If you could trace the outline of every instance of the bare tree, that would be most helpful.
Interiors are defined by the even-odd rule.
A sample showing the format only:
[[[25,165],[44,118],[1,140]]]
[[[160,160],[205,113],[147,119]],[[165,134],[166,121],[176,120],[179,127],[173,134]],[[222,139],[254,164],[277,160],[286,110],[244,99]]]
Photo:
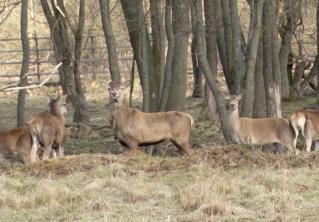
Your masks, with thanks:
[[[171,83],[173,60],[175,45],[175,38],[173,33],[172,22],[172,5],[171,0],[166,0],[165,7],[165,27],[168,45],[167,50],[166,61],[164,75],[164,81],[163,88],[160,101],[160,111],[165,111],[167,106],[167,103],[170,91]]]
[[[106,44],[108,53],[109,68],[111,76],[112,81],[115,81],[120,82],[121,79],[119,61],[118,63],[118,58],[116,46],[116,40],[113,33],[111,20],[110,15],[110,1],[108,0],[99,0],[102,23],[103,30]]]
[[[207,60],[206,49],[204,29],[204,25],[202,9],[202,0],[192,0],[193,4],[195,8],[196,22],[197,47],[200,67],[201,68],[210,88],[211,89],[216,100],[217,107],[220,118],[221,126],[224,137],[227,142],[235,141],[233,137],[234,134],[228,118],[224,99],[217,85],[216,76],[212,75],[211,69]]]
[[[253,84],[254,80],[254,77],[256,61],[260,36],[262,21],[262,15],[264,0],[254,0],[251,5],[251,23],[254,25],[251,25],[250,30],[251,35],[249,37],[248,42],[248,46],[246,56],[246,68],[245,79],[244,96],[242,108],[242,116],[251,117],[253,113],[253,108],[255,84]]]
[[[27,75],[26,75],[29,69],[30,52],[30,48],[29,43],[27,31],[28,29],[28,0],[23,0],[21,6],[20,27],[21,39],[23,51],[23,57],[21,70],[20,75],[20,82],[19,86],[25,86],[27,83]],[[26,90],[24,89],[19,91],[18,95],[17,110],[17,126],[23,126],[25,123],[25,104]]]
[[[189,1],[181,0],[173,0],[172,3],[172,17],[173,33],[175,38],[175,42],[172,73],[170,92],[168,101],[167,106],[167,110],[185,110],[186,85],[187,65],[187,56],[189,35],[191,30],[190,27],[189,4]]]
[[[71,101],[75,111],[74,112],[73,120],[76,122],[88,122],[89,118],[88,107],[82,89],[80,80],[77,73],[74,73],[74,69],[72,67],[72,63],[74,63],[74,58],[76,58],[78,64],[80,56],[78,55],[75,56],[70,43],[71,39],[68,32],[69,27],[73,32],[77,46],[79,46],[79,49],[74,49],[76,53],[81,52],[80,49],[82,38],[79,38],[75,33],[79,34],[83,32],[82,26],[84,21],[85,12],[83,7],[85,7],[85,1],[80,1],[79,14],[79,19],[77,31],[75,31],[73,27],[70,27],[70,22],[68,19],[63,0],[51,1],[51,8],[47,0],[41,0],[42,8],[48,22],[51,34],[55,52],[55,56],[57,61],[62,61],[62,66],[59,70],[59,74],[60,80],[62,87],[64,93],[68,95]]]

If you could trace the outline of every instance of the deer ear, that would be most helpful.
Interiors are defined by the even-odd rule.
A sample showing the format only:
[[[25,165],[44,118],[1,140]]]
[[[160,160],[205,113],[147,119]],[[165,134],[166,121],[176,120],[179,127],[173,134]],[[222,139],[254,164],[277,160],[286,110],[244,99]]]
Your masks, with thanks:
[[[65,103],[67,101],[68,95],[66,94],[61,96],[58,98],[58,99],[61,104]]]
[[[242,99],[242,97],[240,93],[238,96],[237,94],[237,99],[240,100]]]
[[[226,95],[225,98],[225,100],[230,100],[232,98],[228,95]]]

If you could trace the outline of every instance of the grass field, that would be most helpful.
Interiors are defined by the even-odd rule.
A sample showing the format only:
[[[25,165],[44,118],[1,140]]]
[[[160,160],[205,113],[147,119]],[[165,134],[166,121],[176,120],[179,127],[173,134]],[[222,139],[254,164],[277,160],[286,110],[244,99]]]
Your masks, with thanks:
[[[183,222],[216,221],[319,221],[319,155],[316,151],[309,154],[303,152],[300,156],[276,155],[243,145],[225,145],[217,126],[203,121],[196,121],[200,111],[200,100],[188,99],[188,110],[193,116],[196,122],[190,140],[195,153],[189,157],[182,156],[168,143],[163,146],[163,151],[154,156],[144,154],[129,158],[122,154],[122,149],[118,142],[114,140],[108,128],[96,128],[87,139],[69,139],[66,146],[66,156],[62,158],[25,165],[4,160],[0,164],[0,221],[134,221],[179,221]],[[87,84],[92,124],[106,125],[106,95],[101,86],[93,82]],[[14,126],[15,122],[16,95],[8,94],[0,97],[1,110],[0,125],[3,130]],[[46,109],[46,98],[34,90],[27,101],[27,117]],[[284,115],[288,115],[295,109],[304,105],[314,103],[314,98],[304,101],[284,103]],[[72,109],[67,115],[67,122],[71,122]]]

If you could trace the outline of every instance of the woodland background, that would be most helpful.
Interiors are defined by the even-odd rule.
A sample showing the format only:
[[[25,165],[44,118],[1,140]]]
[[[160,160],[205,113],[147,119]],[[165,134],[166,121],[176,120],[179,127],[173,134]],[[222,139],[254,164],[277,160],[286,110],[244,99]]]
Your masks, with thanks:
[[[205,221],[317,221],[319,208],[318,157],[317,151],[296,156],[276,155],[268,149],[243,145],[229,145],[233,140],[227,116],[227,109],[224,99],[228,94],[242,94],[241,115],[252,117],[289,116],[294,110],[306,106],[317,106],[318,94],[317,78],[319,67],[317,46],[319,18],[318,1],[314,0],[203,0],[32,0],[0,0],[0,98],[1,110],[0,125],[3,130],[23,125],[27,120],[47,107],[46,93],[55,93],[59,90],[70,96],[69,112],[66,118],[69,135],[65,157],[28,165],[7,161],[0,161],[0,221],[11,221]],[[182,157],[170,144],[164,143],[154,156],[144,155],[128,159],[122,156],[123,148],[113,137],[112,130],[106,127],[107,105],[106,87],[109,81],[130,81],[130,89],[125,93],[133,106],[149,112],[172,110],[186,111],[194,117],[195,123],[190,136],[190,142],[195,154],[190,157]],[[53,75],[46,86],[30,90],[4,91],[12,87],[40,83],[50,74],[50,70],[59,62],[63,62],[57,74]],[[302,148],[302,138],[297,147]]]

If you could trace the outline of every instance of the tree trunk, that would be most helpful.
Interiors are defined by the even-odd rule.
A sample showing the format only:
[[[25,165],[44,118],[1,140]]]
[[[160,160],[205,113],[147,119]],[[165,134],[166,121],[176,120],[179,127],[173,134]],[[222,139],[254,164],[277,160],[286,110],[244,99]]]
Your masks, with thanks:
[[[254,102],[253,117],[256,118],[267,117],[267,113],[265,109],[267,107],[266,100],[266,94],[264,85],[263,68],[263,42],[259,40],[259,44],[257,58],[255,69],[254,82],[255,87],[254,96]],[[262,36],[260,36],[260,40],[262,40]]]
[[[110,0],[99,0],[102,24],[105,40],[107,48],[108,56],[109,68],[111,76],[112,81],[120,82],[121,81],[121,77],[120,68],[118,60],[116,38],[115,40],[114,34],[112,29],[112,25],[110,15],[110,10],[109,6],[110,4]]]
[[[74,34],[75,43],[74,54],[74,63],[73,72],[76,91],[78,95],[78,99],[80,110],[81,108],[80,112],[75,112],[74,114],[74,118],[75,122],[88,122],[89,120],[88,105],[85,96],[80,77],[80,63],[82,52],[82,47],[83,33],[85,22],[85,0],[80,0],[79,12],[77,29],[75,33]]]
[[[228,64],[229,76],[229,83],[227,84],[229,87],[230,94],[234,95],[239,93],[238,91],[238,87],[236,84],[235,76],[233,74],[234,71],[233,68],[234,63],[233,58],[234,58],[233,53],[232,43],[233,41],[232,24],[231,24],[229,0],[220,0],[221,2],[222,12],[223,18],[224,36],[225,40],[226,52]]]
[[[50,7],[47,0],[41,0],[42,8],[48,22],[51,34],[56,58],[57,62],[62,62],[62,67],[59,68],[59,75],[61,84],[64,94],[68,95],[74,108],[74,112],[73,119],[76,122],[85,122],[89,121],[88,111],[88,107],[85,101],[81,100],[76,87],[74,77],[74,71],[72,68],[72,51],[70,43],[70,39],[67,30],[66,18],[61,14],[54,4],[54,1],[51,1],[52,6],[54,14],[52,14]],[[63,0],[58,0],[57,3],[59,8],[65,12],[64,4]]]
[[[156,102],[159,107],[159,102],[160,100],[159,95],[161,95],[162,91],[164,78],[165,56],[165,35],[162,10],[162,0],[150,0],[151,23],[152,33],[152,43],[153,49],[152,47],[153,56],[154,70],[153,77],[154,75],[154,80],[156,84],[153,84],[156,86],[154,90],[156,90],[157,100]]]
[[[208,63],[207,59],[205,41],[204,37],[205,35],[204,30],[204,26],[201,0],[192,0],[195,7],[196,23],[197,46],[200,67],[204,74],[209,86],[213,93],[216,100],[217,107],[220,118],[221,126],[224,137],[227,142],[234,141],[233,136],[234,134],[228,118],[224,99],[218,88],[217,83],[216,76],[213,76]]]
[[[166,0],[165,7],[165,27],[168,45],[167,49],[166,62],[164,74],[164,82],[160,103],[160,107],[159,111],[164,111],[168,109],[166,109],[169,96],[170,92],[171,83],[172,71],[173,61],[175,46],[175,38],[173,33],[172,22],[172,5],[171,0]]]
[[[267,116],[272,117],[281,116],[280,109],[280,104],[278,104],[278,92],[280,94],[280,86],[278,82],[279,81],[278,76],[278,71],[275,62],[274,63],[275,58],[279,59],[277,54],[276,58],[276,50],[272,48],[277,46],[274,41],[276,41],[273,35],[275,26],[275,18],[274,9],[271,0],[266,0],[264,4],[263,13],[263,61],[263,69],[264,83],[266,93],[267,109]],[[281,79],[280,74],[279,77]]]
[[[193,92],[192,97],[195,98],[201,98],[203,94],[202,79],[202,72],[200,71],[198,62],[197,53],[196,48],[197,50],[197,43],[195,31],[196,27],[196,21],[194,7],[191,7],[191,13],[192,33],[191,52],[192,64],[194,81],[193,88]]]
[[[205,0],[204,3],[204,13],[206,28],[206,39],[207,55],[207,59],[210,69],[212,77],[213,76],[217,76],[217,61],[218,57],[217,48],[216,25],[216,18],[214,1],[209,0]],[[214,96],[207,86],[205,86],[205,99],[211,100],[206,102],[208,111],[213,118],[213,119],[217,120],[218,116],[216,112],[216,104]],[[206,84],[204,85],[207,85],[207,81]]]
[[[262,18],[262,12],[263,8],[264,0],[255,0],[254,8],[251,8],[251,13],[254,14],[251,18],[254,18],[252,22],[253,24],[250,38],[248,40],[248,47],[246,57],[246,65],[245,82],[245,86],[243,102],[242,107],[242,116],[252,117],[253,111],[254,96],[255,86],[253,83],[254,81],[254,77],[256,61],[257,54],[260,37]]]
[[[285,18],[286,16],[285,22],[282,26],[282,30],[280,33],[282,41],[281,47],[280,50],[280,66],[282,78],[281,79],[281,87],[282,97],[287,99],[290,95],[290,87],[287,69],[289,56],[291,45],[292,36],[296,28],[296,17],[298,5],[300,5],[300,1],[286,0],[288,1],[284,1],[285,7]]]
[[[232,41],[231,43],[233,55],[233,64],[232,75],[234,79],[234,94],[238,95],[241,91],[241,81],[244,76],[245,70],[244,59],[244,55],[242,49],[242,32],[240,23],[240,19],[238,15],[237,8],[237,0],[231,0],[229,1],[230,11],[230,15],[232,31]]]
[[[128,0],[121,0],[121,4],[127,26],[129,32],[130,40],[133,50],[134,57],[136,61],[138,69],[142,87],[143,95],[143,109],[145,112],[156,111],[158,106],[157,102],[159,97],[158,93],[155,79],[154,74],[154,66],[152,56],[152,51],[151,44],[146,25],[145,18],[143,10],[143,1],[141,0],[134,1]]]
[[[190,30],[189,11],[189,2],[184,0],[174,0],[172,6],[172,17],[173,31],[175,38],[175,43],[173,63],[170,93],[167,105],[167,110],[185,110],[186,100],[185,101],[186,94],[186,86],[187,66],[188,42]]]
[[[23,51],[23,57],[21,70],[20,75],[20,82],[19,86],[25,86],[27,83],[27,77],[25,76],[28,72],[29,68],[30,53],[30,49],[27,31],[28,29],[28,0],[24,0],[26,1],[22,1],[21,8],[20,27],[21,39]],[[25,90],[20,90],[18,94],[17,111],[17,126],[20,127],[24,125],[25,123],[25,104],[26,90],[24,89]]]
[[[229,63],[232,61],[228,61],[227,50],[228,45],[226,44],[225,40],[225,31],[223,21],[223,17],[221,5],[221,0],[213,0],[214,4],[214,8],[216,17],[216,34],[219,57],[222,67],[228,89],[232,89],[231,81],[232,77],[229,69],[230,69],[231,66],[227,63]],[[229,91],[233,92],[233,89]]]

